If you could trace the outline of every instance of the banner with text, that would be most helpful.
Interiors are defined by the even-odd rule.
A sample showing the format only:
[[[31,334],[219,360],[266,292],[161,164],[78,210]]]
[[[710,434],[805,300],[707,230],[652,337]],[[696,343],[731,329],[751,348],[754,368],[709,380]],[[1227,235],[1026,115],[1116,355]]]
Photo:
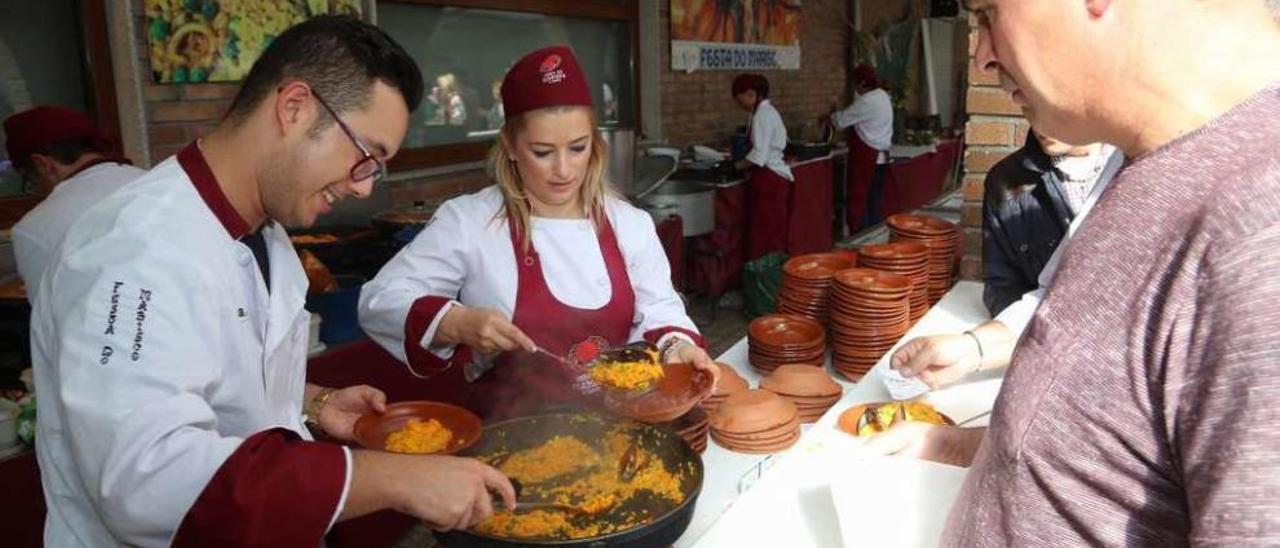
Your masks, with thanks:
[[[670,0],[671,14],[671,48],[672,69],[689,71],[700,70],[795,70],[800,68],[800,45],[799,41],[802,18],[801,2],[797,0]]]

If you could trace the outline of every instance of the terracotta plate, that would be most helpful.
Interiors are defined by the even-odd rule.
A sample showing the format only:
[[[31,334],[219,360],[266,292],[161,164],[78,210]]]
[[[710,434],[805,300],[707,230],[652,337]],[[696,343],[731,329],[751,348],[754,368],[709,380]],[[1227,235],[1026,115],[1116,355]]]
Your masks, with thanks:
[[[354,436],[359,444],[368,449],[385,450],[386,440],[388,435],[404,428],[410,419],[428,420],[435,419],[452,432],[453,438],[450,446],[440,453],[450,454],[460,451],[472,445],[480,439],[483,424],[480,418],[466,409],[445,403],[429,401],[409,401],[389,404],[385,414],[369,413],[358,418],[354,426]]]
[[[692,364],[680,363],[664,365],[665,375],[651,388],[641,393],[610,390],[604,390],[604,405],[610,412],[644,422],[651,423],[668,422],[688,412],[712,392],[712,376],[702,371],[695,369]]]
[[[785,315],[774,314],[763,316],[751,322],[747,331],[751,337],[767,345],[777,347],[809,347],[819,343],[825,337],[824,328],[821,323],[811,319]]]

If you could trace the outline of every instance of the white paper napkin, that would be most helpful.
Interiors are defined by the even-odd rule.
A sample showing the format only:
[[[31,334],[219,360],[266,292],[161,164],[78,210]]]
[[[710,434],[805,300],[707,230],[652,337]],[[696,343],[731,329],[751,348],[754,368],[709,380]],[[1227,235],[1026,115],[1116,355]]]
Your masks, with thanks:
[[[897,370],[890,368],[886,368],[882,373],[881,377],[887,389],[894,400],[909,400],[922,396],[930,391],[928,385],[916,377],[911,378],[907,378],[901,375]]]

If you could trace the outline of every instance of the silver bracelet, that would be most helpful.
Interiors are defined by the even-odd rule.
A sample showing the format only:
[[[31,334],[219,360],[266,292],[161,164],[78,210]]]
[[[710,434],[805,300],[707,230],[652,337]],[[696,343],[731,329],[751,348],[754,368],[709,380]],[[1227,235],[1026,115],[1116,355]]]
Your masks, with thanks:
[[[982,344],[977,335],[971,330],[967,330],[963,334],[971,337],[978,349],[979,359],[977,367],[974,371],[981,371],[983,366],[984,358],[984,352]]]
[[[660,360],[665,363],[668,359],[670,353],[675,350],[681,347],[681,345],[689,345],[688,341],[680,337],[672,337],[664,346],[660,351]]]

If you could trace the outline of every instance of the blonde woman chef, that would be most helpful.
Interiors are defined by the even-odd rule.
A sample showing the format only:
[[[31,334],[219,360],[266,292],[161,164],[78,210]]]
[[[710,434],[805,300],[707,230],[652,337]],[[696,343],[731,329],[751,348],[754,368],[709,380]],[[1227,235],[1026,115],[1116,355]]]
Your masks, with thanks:
[[[606,148],[597,131],[588,83],[571,49],[553,46],[527,54],[509,70],[500,89],[505,117],[500,138],[490,153],[489,170],[495,184],[477,193],[450,200],[441,206],[431,223],[362,289],[359,318],[365,331],[419,375],[431,375],[439,390],[488,419],[526,415],[551,406],[577,403],[582,397],[572,388],[578,374],[549,357],[531,352],[538,347],[556,355],[588,357],[600,345],[617,346],[642,339],[657,345],[665,362],[689,362],[716,375],[718,371],[701,346],[702,340],[671,283],[669,266],[649,215],[613,195],[604,179]],[[499,355],[495,365],[472,383],[463,374],[476,355]]]

